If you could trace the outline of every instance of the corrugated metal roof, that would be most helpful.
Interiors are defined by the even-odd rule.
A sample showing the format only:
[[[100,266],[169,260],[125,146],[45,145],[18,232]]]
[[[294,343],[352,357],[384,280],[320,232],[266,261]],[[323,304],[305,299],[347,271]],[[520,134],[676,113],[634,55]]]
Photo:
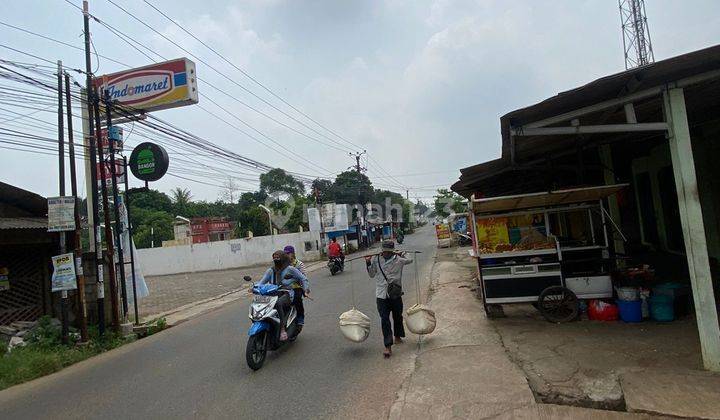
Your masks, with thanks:
[[[580,87],[566,91],[533,105],[510,112],[501,117],[502,155],[498,159],[461,169],[461,177],[450,189],[467,197],[483,188],[485,180],[500,174],[513,172],[510,161],[510,150],[511,146],[510,133],[511,128],[568,112],[606,100],[617,98],[630,93],[665,85],[681,79],[720,69],[720,44],[699,50],[601,78]],[[561,150],[567,146],[558,141],[558,137],[545,136],[541,138],[528,138],[521,140],[525,143],[524,150],[535,149],[543,145],[550,145],[556,150]],[[516,153],[520,150],[516,144]]]
[[[0,218],[0,230],[15,229],[42,229],[47,230],[48,226],[48,221],[46,217],[11,217],[9,218]]]
[[[34,193],[14,186],[6,183],[0,182],[0,202],[5,203],[18,208],[30,214],[37,216],[43,216],[47,214],[47,200],[46,198]]]

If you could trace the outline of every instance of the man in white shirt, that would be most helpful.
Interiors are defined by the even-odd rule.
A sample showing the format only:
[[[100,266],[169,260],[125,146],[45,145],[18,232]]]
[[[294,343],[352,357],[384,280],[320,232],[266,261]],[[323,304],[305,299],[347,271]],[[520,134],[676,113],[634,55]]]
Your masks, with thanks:
[[[386,358],[390,357],[392,353],[391,348],[393,344],[400,344],[405,336],[402,313],[403,309],[402,292],[402,272],[404,266],[413,262],[411,259],[405,257],[404,253],[396,253],[394,241],[385,241],[382,245],[382,255],[369,256],[365,257],[369,277],[376,279],[376,299],[377,307],[381,320],[385,349],[383,353]],[[390,319],[392,314],[392,326]]]

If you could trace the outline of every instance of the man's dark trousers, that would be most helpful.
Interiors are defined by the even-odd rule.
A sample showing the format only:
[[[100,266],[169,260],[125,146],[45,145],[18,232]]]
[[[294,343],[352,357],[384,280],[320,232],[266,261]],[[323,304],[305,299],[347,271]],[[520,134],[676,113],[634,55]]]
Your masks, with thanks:
[[[402,312],[403,310],[403,304],[402,297],[394,299],[383,299],[377,298],[377,308],[380,316],[384,342],[385,347],[391,347],[393,343],[393,338],[396,337],[400,338],[405,337]],[[390,317],[392,314],[392,327],[391,324]]]

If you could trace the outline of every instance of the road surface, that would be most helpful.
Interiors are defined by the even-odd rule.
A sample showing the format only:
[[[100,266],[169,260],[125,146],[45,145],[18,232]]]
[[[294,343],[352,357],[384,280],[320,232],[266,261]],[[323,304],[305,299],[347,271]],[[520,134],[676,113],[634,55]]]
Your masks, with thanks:
[[[247,317],[249,299],[242,299],[155,335],[73,366],[50,376],[0,392],[0,414],[7,419],[46,418],[281,418],[385,418],[403,380],[413,367],[416,339],[410,335],[405,343],[394,347],[394,355],[389,361],[382,358],[382,337],[375,305],[374,282],[367,277],[363,260],[350,263],[344,273],[331,277],[325,268],[311,274],[314,301],[306,301],[307,323],[297,341],[277,352],[270,352],[262,370],[253,372],[247,367],[244,354],[249,324]],[[358,344],[344,340],[337,326],[337,316],[351,307],[351,279],[355,283],[356,307],[374,319],[371,334],[366,342]],[[420,249],[418,269],[425,290],[435,254],[435,240],[433,226],[426,226],[413,235],[408,235],[402,249]],[[415,303],[414,266],[408,265],[404,274],[405,308]]]

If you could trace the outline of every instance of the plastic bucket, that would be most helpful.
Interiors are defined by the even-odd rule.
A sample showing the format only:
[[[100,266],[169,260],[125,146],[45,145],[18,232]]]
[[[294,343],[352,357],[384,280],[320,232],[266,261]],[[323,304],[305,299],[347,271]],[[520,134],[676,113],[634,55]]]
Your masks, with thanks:
[[[621,287],[616,289],[619,301],[633,301],[638,300],[639,296],[639,290],[634,287]]]
[[[668,322],[674,320],[674,315],[673,298],[666,295],[654,295],[649,299],[650,307],[650,313],[653,320],[661,322]]]
[[[631,323],[642,322],[642,301],[638,300],[630,301],[620,300],[620,298],[617,302],[620,318],[625,322]]]

